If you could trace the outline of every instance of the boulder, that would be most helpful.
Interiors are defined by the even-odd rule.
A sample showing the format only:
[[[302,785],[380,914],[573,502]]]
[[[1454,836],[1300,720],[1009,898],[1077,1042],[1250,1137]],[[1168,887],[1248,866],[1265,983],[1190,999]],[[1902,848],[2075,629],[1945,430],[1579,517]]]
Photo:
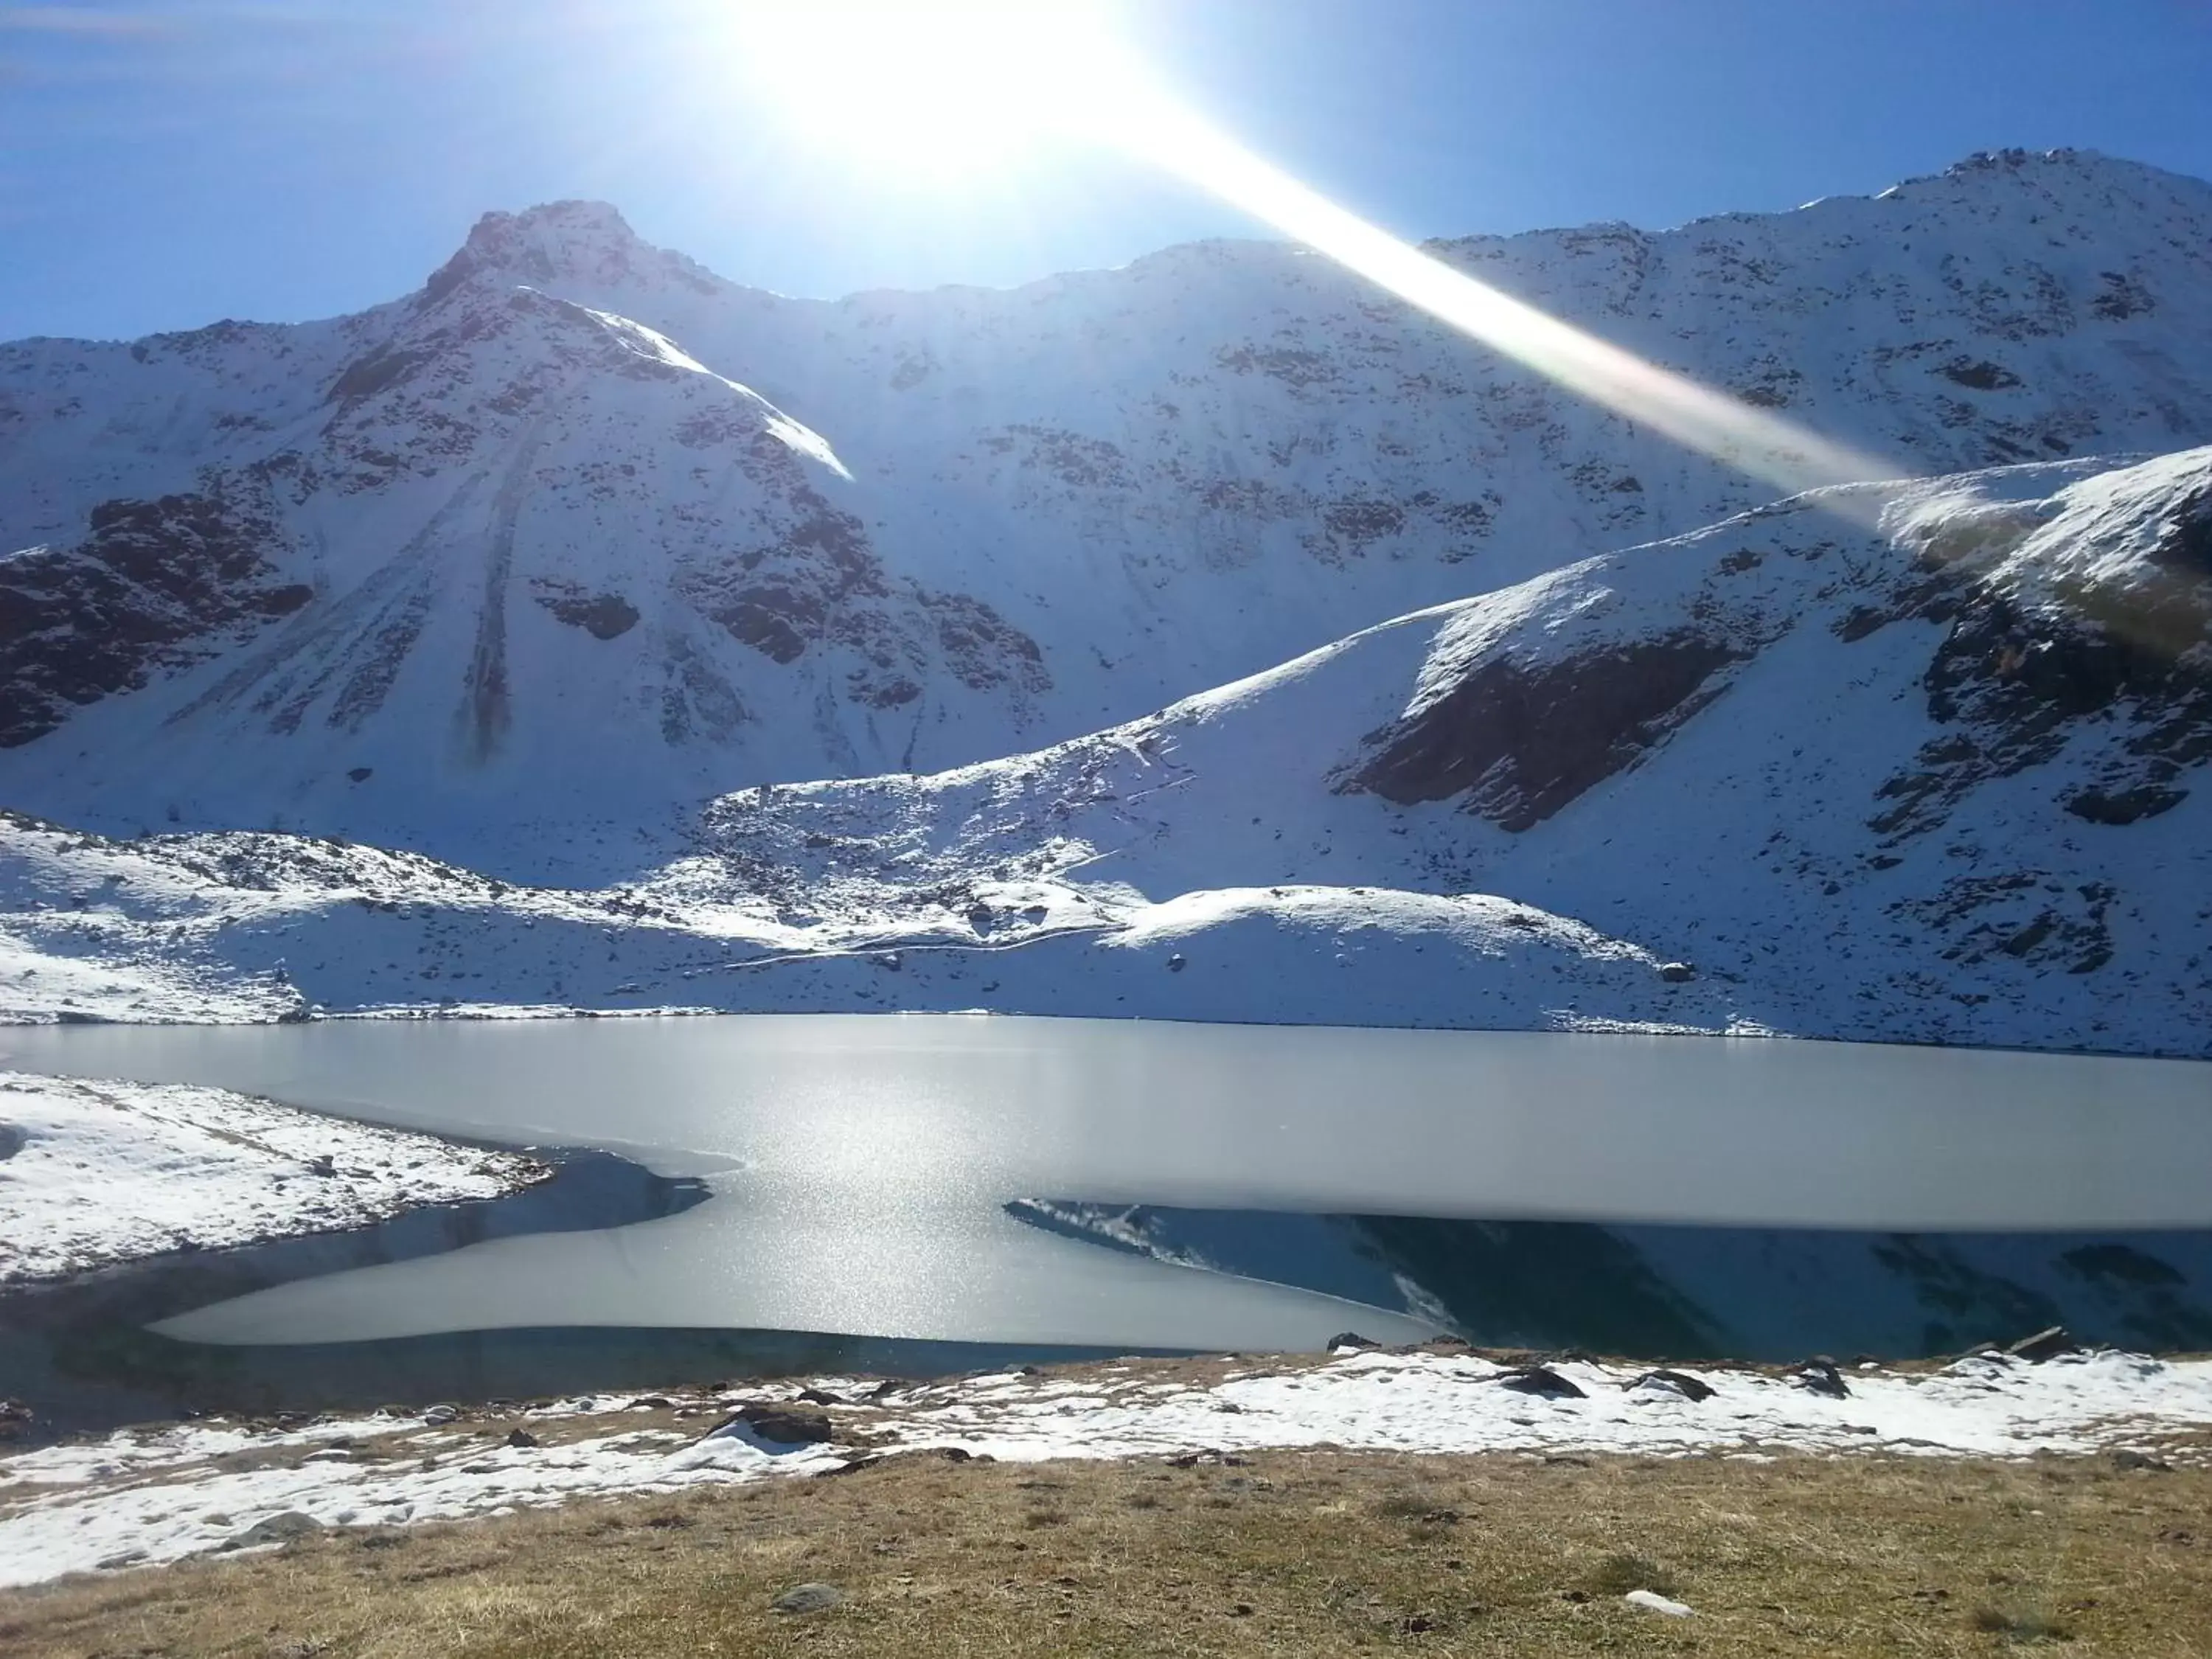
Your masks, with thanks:
[[[1692,1374],[1668,1368],[1658,1368],[1647,1371],[1624,1387],[1630,1389],[1649,1387],[1674,1393],[1693,1402],[1699,1402],[1712,1397],[1716,1391],[1711,1384]]]
[[[723,1430],[741,1423],[761,1440],[790,1445],[826,1443],[833,1439],[834,1429],[827,1414],[817,1408],[773,1403],[750,1403],[741,1407]]]
[[[1504,1372],[1495,1379],[1498,1386],[1517,1392],[1552,1399],[1580,1399],[1588,1397],[1581,1388],[1548,1366],[1532,1364]]]
[[[289,1510],[265,1518],[230,1538],[220,1547],[226,1551],[246,1549],[291,1542],[322,1529],[322,1523],[303,1511]]]
[[[1790,1374],[1790,1379],[1796,1386],[1826,1397],[1839,1399],[1850,1397],[1850,1390],[1834,1361],[1823,1358],[1816,1358],[1807,1362]]]
[[[2045,1361],[2076,1350],[2078,1346],[2063,1326],[2054,1326],[2011,1345],[2004,1351],[2012,1357],[2033,1362]]]
[[[820,1583],[809,1583],[793,1586],[779,1594],[770,1603],[772,1611],[781,1614],[793,1615],[820,1612],[839,1606],[848,1599],[846,1592],[836,1586]]]

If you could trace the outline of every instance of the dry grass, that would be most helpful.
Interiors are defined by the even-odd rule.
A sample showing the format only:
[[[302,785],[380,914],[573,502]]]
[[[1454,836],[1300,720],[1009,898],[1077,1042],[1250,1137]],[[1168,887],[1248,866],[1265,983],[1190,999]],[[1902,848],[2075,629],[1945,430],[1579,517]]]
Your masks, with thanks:
[[[0,1651],[17,1659],[56,1656],[514,1656],[538,1659],[634,1655],[967,1656],[1335,1654],[1403,1649],[1435,1654],[1978,1655],[2045,1651],[2150,1659],[2212,1651],[2212,1472],[2122,1470],[2109,1462],[1978,1462],[1872,1458],[1747,1462],[1400,1456],[1310,1451],[1178,1469],[1154,1462],[1006,1465],[915,1454],[838,1477],[599,1503],[463,1525],[325,1534],[258,1558],[201,1562],[0,1597]],[[790,1618],[769,1611],[775,1594],[811,1580],[848,1591],[844,1606]],[[1695,1618],[1673,1620],[1622,1603],[1633,1588],[1656,1589],[1691,1603]]]

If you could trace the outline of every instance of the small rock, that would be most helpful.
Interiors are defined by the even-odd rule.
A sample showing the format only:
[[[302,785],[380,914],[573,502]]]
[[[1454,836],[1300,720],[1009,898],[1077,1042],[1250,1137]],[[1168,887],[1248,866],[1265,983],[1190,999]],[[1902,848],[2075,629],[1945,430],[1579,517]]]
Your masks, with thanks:
[[[1798,1387],[1823,1396],[1839,1399],[1849,1397],[1850,1391],[1834,1362],[1816,1358],[1791,1372],[1791,1381]]]
[[[422,1419],[426,1424],[435,1425],[449,1424],[458,1419],[461,1414],[459,1407],[450,1403],[437,1403],[428,1407],[422,1413]]]
[[[35,1418],[33,1408],[26,1403],[10,1399],[0,1399],[0,1442],[19,1438]]]
[[[1649,1386],[1673,1392],[1693,1402],[1700,1402],[1712,1397],[1716,1391],[1711,1385],[1694,1375],[1668,1368],[1659,1368],[1647,1371],[1626,1388],[1633,1389]]]
[[[828,1415],[819,1410],[770,1403],[751,1403],[741,1407],[732,1419],[714,1432],[720,1433],[735,1425],[743,1424],[759,1439],[787,1445],[826,1443],[833,1438],[834,1430]]]
[[[518,1426],[510,1430],[506,1437],[506,1445],[517,1449],[528,1449],[539,1447],[541,1443],[538,1437],[527,1431]]]
[[[776,1596],[770,1604],[772,1611],[781,1614],[794,1615],[823,1611],[838,1606],[848,1600],[846,1592],[830,1583],[804,1583],[789,1588]]]
[[[2147,1471],[2157,1473],[2172,1473],[2173,1466],[2166,1461],[2133,1449],[2119,1449],[2110,1453],[2110,1461],[2116,1468],[2125,1471]]]
[[[327,1154],[315,1157],[308,1161],[307,1167],[310,1174],[326,1178],[334,1176],[336,1173],[333,1156]]]
[[[2054,1326],[2011,1345],[2006,1351],[2012,1357],[2033,1362],[2045,1361],[2075,1350],[2078,1346],[2063,1326]]]
[[[800,1391],[797,1397],[799,1401],[822,1407],[842,1405],[848,1403],[846,1400],[835,1393],[813,1387],[809,1387]]]
[[[1380,1344],[1357,1333],[1346,1331],[1333,1336],[1325,1346],[1331,1351],[1341,1348],[1373,1349],[1379,1347]]]
[[[1588,1397],[1581,1388],[1548,1366],[1532,1364],[1506,1371],[1495,1379],[1498,1386],[1520,1393],[1554,1399],[1568,1398],[1580,1399]]]
[[[1186,957],[1182,953],[1175,953],[1168,957],[1166,965],[1170,971],[1179,973],[1184,970],[1188,965]]]
[[[1679,962],[1669,962],[1660,965],[1656,971],[1662,981],[1671,983],[1688,982],[1696,977],[1696,970],[1689,964]]]
[[[227,1540],[220,1548],[227,1551],[251,1548],[292,1541],[321,1530],[321,1523],[302,1511],[290,1510],[265,1518]]]
[[[674,1402],[667,1397],[658,1395],[647,1395],[636,1398],[629,1402],[628,1409],[668,1409],[672,1407]]]
[[[1637,1589],[1626,1593],[1623,1598],[1627,1603],[1670,1617],[1683,1618],[1692,1616],[1692,1610],[1686,1605],[1645,1589]]]

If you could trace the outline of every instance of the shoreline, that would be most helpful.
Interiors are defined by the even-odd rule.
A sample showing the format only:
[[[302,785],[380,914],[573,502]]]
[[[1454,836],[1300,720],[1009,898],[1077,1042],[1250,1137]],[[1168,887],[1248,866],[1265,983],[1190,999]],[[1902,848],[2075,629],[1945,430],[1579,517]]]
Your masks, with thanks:
[[[1993,1351],[1937,1366],[1667,1367],[1473,1349],[1443,1340],[1407,1349],[1340,1346],[1328,1354],[1115,1359],[915,1382],[813,1373],[785,1381],[300,1418],[218,1419],[146,1427],[0,1455],[0,1561],[16,1586],[254,1547],[282,1516],[295,1534],[489,1518],[592,1499],[661,1495],[944,1461],[1214,1467],[1256,1456],[1312,1451],[1419,1458],[1501,1457],[1522,1462],[1681,1461],[1760,1469],[1796,1460],[2019,1465],[2040,1462],[2212,1472],[2212,1360],[2072,1350],[2032,1360]]]

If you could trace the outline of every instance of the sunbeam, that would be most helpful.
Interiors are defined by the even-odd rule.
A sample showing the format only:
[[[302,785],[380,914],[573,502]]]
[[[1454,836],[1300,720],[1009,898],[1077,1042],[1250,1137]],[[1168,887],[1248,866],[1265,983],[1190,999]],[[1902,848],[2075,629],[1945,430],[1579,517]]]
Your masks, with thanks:
[[[1649,362],[1449,266],[1339,205],[1235,140],[1165,88],[1115,35],[1097,3],[1042,7],[1009,0],[818,0],[802,8],[760,4],[738,9],[737,40],[757,82],[783,107],[789,128],[807,141],[831,142],[871,167],[922,172],[987,167],[1046,142],[1074,142],[1115,149],[1167,171],[1345,266],[1444,324],[1584,398],[1790,494],[1816,487],[1899,477],[1899,468]],[[1873,511],[1873,502],[1841,501],[1840,511]]]
[[[1184,107],[1158,95],[1146,98],[1144,118],[1122,125],[1115,140],[1377,284],[1404,301],[1580,395],[1790,494],[1812,488],[1896,477],[1899,468],[1666,369],[1455,270],[1358,216],[1259,156]]]

